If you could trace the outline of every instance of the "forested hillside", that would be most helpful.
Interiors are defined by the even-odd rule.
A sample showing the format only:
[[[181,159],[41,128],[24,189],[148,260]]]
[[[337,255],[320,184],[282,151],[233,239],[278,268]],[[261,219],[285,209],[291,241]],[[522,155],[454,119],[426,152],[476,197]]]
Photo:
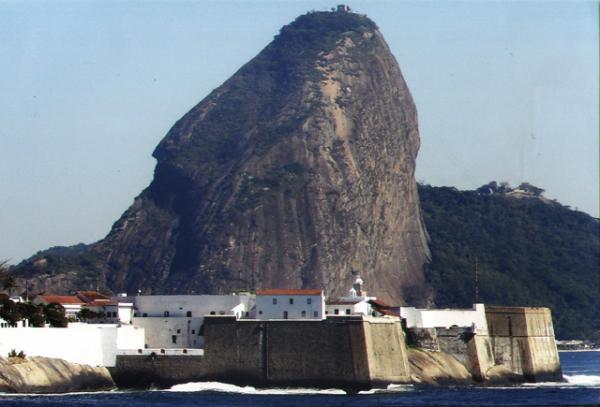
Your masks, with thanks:
[[[541,189],[525,184],[515,189],[493,182],[474,191],[460,191],[454,188],[420,185],[419,190],[424,220],[431,239],[432,262],[427,266],[426,275],[435,292],[436,306],[468,306],[475,301],[475,268],[478,270],[479,301],[489,304],[543,306],[552,307],[557,338],[577,338],[600,339],[600,247],[598,219],[543,198]]]

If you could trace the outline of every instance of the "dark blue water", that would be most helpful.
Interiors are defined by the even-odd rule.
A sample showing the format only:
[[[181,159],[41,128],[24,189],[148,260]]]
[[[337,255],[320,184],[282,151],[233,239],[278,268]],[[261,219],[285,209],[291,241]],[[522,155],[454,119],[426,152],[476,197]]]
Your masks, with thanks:
[[[282,389],[257,390],[253,388],[245,388],[219,383],[192,383],[176,386],[170,390],[163,391],[112,392],[47,396],[20,396],[0,395],[0,406],[51,406],[55,405],[84,406],[236,406],[440,406],[511,406],[600,405],[600,352],[563,352],[560,357],[567,383],[544,383],[510,387],[422,387],[409,385],[392,387],[388,390],[367,392],[355,395],[345,395],[340,390]]]

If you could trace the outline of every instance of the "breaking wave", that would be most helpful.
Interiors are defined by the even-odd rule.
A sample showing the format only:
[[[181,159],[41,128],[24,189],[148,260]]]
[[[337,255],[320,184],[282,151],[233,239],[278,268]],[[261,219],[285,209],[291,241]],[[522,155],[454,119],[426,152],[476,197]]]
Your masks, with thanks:
[[[332,389],[286,388],[257,389],[250,386],[244,386],[244,387],[218,382],[191,382],[189,383],[181,384],[172,386],[168,391],[179,392],[215,392],[226,393],[249,394],[275,395],[314,394],[337,395],[338,394],[343,395],[347,393],[340,389]]]
[[[562,375],[569,384],[577,386],[600,386],[600,375]]]
[[[334,388],[330,389],[296,388],[274,388],[260,389],[250,386],[238,386],[230,384],[218,382],[191,382],[172,386],[168,391],[177,392],[211,392],[228,393],[245,394],[268,395],[305,395],[309,394],[330,395],[344,395],[347,393],[343,390]],[[366,391],[361,391],[360,394],[390,393],[403,392],[408,391],[412,389],[412,385],[396,385],[392,384],[384,389],[374,389]]]

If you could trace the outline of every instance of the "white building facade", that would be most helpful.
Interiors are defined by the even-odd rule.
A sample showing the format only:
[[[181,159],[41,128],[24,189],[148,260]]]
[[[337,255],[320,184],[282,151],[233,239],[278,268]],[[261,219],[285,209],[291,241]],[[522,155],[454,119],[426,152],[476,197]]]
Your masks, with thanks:
[[[253,295],[243,293],[238,295],[168,295],[127,297],[122,300],[134,302],[134,315],[132,319],[133,325],[144,329],[145,333],[144,347],[150,349],[171,349],[204,348],[204,341],[202,326],[205,315],[234,315],[237,319],[249,317],[253,311],[255,303]]]
[[[358,275],[347,295],[348,296],[332,299],[326,301],[326,316],[347,315],[363,315],[367,316],[372,314],[372,307],[368,300],[375,300],[375,297],[368,297],[367,293],[364,289],[364,282]]]
[[[259,290],[256,294],[256,313],[255,318],[260,320],[279,319],[316,319],[321,320],[325,318],[325,298],[322,290],[282,289],[270,289],[268,290]]]

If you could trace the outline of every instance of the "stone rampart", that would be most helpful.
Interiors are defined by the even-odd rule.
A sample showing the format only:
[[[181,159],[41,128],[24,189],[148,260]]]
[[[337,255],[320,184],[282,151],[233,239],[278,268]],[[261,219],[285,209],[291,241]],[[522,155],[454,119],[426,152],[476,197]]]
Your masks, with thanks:
[[[266,386],[290,386],[335,387],[353,390],[365,389],[390,383],[410,382],[410,375],[404,336],[399,319],[352,316],[331,317],[324,320],[237,320],[233,317],[221,316],[206,316],[203,329],[205,344],[204,356],[118,355],[116,368],[111,370],[118,385],[124,387],[146,387],[151,384],[162,386],[193,380],[216,380],[243,385]]]
[[[192,381],[202,381],[208,379],[208,368],[204,356],[178,355],[117,355],[117,362],[115,367],[108,368],[116,384],[121,388],[147,388],[156,386],[160,387],[164,387],[180,383]]]
[[[546,308],[522,307],[486,307],[486,313],[490,338],[493,349],[495,364],[504,366],[514,373],[521,375],[528,381],[550,381],[563,379],[554,334],[550,309]]]
[[[374,385],[395,382],[408,382],[410,378],[403,331],[399,319],[362,317],[330,317],[323,321],[299,320],[271,320],[267,321],[245,320],[223,317],[206,317],[204,328],[206,345],[205,355],[213,376],[217,378],[267,385],[302,385],[349,388],[369,388]]]

